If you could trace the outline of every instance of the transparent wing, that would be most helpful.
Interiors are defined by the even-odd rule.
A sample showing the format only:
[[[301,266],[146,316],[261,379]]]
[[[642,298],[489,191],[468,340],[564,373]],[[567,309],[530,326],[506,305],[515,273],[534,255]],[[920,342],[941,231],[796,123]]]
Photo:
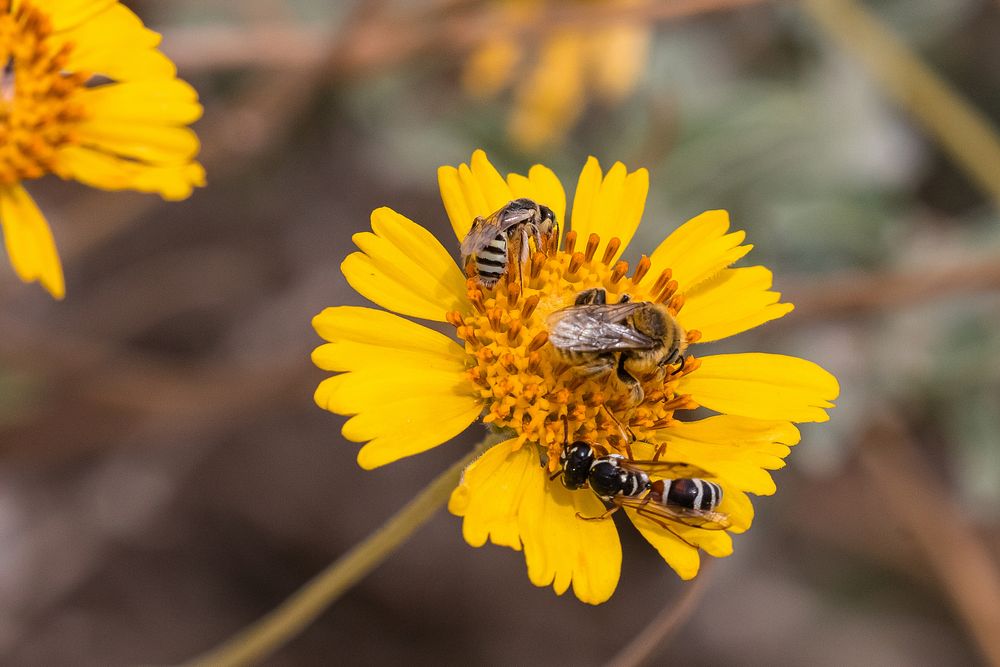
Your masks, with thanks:
[[[707,471],[692,464],[660,460],[644,460],[622,459],[619,464],[623,468],[642,471],[651,474],[670,479],[689,478],[712,479],[713,475]]]
[[[536,212],[528,208],[522,207],[516,207],[508,204],[486,217],[477,217],[473,222],[471,229],[461,243],[461,253],[464,258],[477,253],[484,249],[496,236],[514,226],[531,220],[536,216]]]
[[[663,522],[676,522],[689,526],[709,530],[724,530],[732,525],[727,515],[716,511],[684,508],[673,505],[664,505],[656,502],[654,498],[648,495],[641,498],[620,497],[615,500],[623,506],[632,509],[638,514],[653,521],[665,528],[671,528]]]
[[[642,303],[627,303],[623,304],[593,305],[574,306],[552,313],[547,320],[549,339],[555,347],[572,352],[606,352],[620,350],[632,350],[651,349],[657,346],[658,342],[622,323],[630,312],[642,307]]]

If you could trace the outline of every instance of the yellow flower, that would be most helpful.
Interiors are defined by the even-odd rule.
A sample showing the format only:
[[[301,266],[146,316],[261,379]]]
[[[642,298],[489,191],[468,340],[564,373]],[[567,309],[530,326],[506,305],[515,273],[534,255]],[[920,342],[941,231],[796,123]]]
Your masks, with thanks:
[[[147,29],[135,14],[115,0],[0,0],[0,187],[0,221],[8,254],[16,274],[25,282],[39,281],[55,298],[63,298],[65,290],[62,266],[47,222],[21,183],[50,173],[107,190],[128,189],[159,194],[170,201],[188,197],[194,187],[204,185],[204,169],[194,160],[200,148],[197,136],[185,126],[200,118],[202,111],[193,88],[177,78],[174,64],[156,48],[161,36]]]
[[[597,604],[609,599],[618,581],[622,552],[613,520],[585,521],[606,509],[591,489],[569,491],[553,476],[567,438],[583,439],[642,460],[661,450],[662,460],[699,467],[724,489],[720,510],[730,518],[729,532],[676,525],[668,529],[626,508],[634,525],[683,579],[694,577],[699,567],[698,547],[716,557],[732,553],[730,534],[747,530],[754,514],[747,494],[770,495],[776,488],[768,471],[778,469],[800,435],[792,422],[824,421],[839,388],[835,379],[817,365],[795,357],[755,353],[688,356],[682,370],[640,377],[645,395],[640,405],[631,404],[621,383],[576,374],[546,344],[546,315],[571,303],[580,290],[602,286],[609,294],[668,304],[695,346],[728,337],[785,315],[793,309],[771,290],[772,274],[765,267],[727,268],[750,250],[741,231],[731,231],[725,211],[708,211],[678,228],[632,270],[618,258],[640,223],[648,188],[648,174],[642,169],[631,173],[619,162],[604,174],[595,158],[589,158],[580,175],[562,248],[550,256],[534,253],[519,282],[503,280],[486,292],[464,275],[445,248],[424,228],[386,207],[372,212],[372,231],[353,236],[360,250],[346,257],[341,269],[352,287],[379,306],[403,315],[454,325],[458,341],[393,313],[364,307],[330,307],[314,318],[315,330],[329,342],[315,349],[313,360],[321,368],[339,373],[321,382],[314,397],[321,408],[351,416],[342,429],[346,439],[365,443],[357,456],[361,467],[374,468],[447,442],[479,418],[510,438],[493,447],[469,467],[449,503],[450,511],[463,517],[463,537],[478,547],[487,541],[524,551],[531,582],[563,593],[571,584],[579,600]],[[559,179],[543,165],[503,179],[481,150],[474,152],[470,164],[439,169],[441,196],[457,238],[462,240],[476,216],[486,216],[516,198],[527,197],[549,207],[563,224],[568,202]],[[701,406],[719,414],[683,422],[677,414]],[[628,445],[622,423],[636,436]]]
[[[500,30],[471,54],[463,72],[463,85],[470,94],[485,99],[493,98],[512,85],[515,105],[508,121],[508,134],[521,149],[532,151],[560,142],[582,113],[590,96],[609,104],[618,103],[634,89],[645,69],[651,37],[651,29],[637,22],[622,22],[604,26],[560,27],[530,33],[530,40],[520,35],[509,36],[504,33],[521,29],[536,21],[546,7],[560,6],[569,9],[575,2],[541,2],[537,0],[508,0],[499,3],[500,25],[509,26],[509,30]],[[601,0],[607,6],[625,8],[637,4],[636,0]],[[525,43],[537,45],[537,53],[526,53]]]

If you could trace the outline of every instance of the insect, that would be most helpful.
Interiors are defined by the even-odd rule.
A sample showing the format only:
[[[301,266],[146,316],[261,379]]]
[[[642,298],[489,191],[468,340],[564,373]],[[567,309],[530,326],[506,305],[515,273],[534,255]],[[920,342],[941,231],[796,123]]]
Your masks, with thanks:
[[[614,373],[630,392],[633,406],[641,403],[645,393],[637,377],[679,361],[682,370],[687,342],[684,330],[664,305],[651,302],[635,302],[625,293],[616,304],[608,304],[605,289],[595,288],[578,293],[573,306],[553,312],[547,320],[549,340],[560,355],[580,373],[595,377]]]
[[[658,460],[632,460],[617,454],[598,455],[596,447],[584,440],[565,445],[560,457],[561,468],[553,477],[561,475],[563,485],[570,490],[576,490],[589,486],[600,499],[613,506],[606,512],[598,517],[580,517],[586,520],[598,520],[605,519],[622,507],[628,507],[677,535],[668,522],[675,522],[694,527],[715,530],[726,529],[730,524],[728,516],[716,511],[723,498],[722,486],[699,476],[708,474],[695,466]],[[686,476],[669,479],[652,480],[650,476],[658,471]]]
[[[481,285],[487,289],[491,288],[516,264],[519,277],[522,265],[528,260],[531,249],[529,242],[533,242],[536,250],[548,252],[554,248],[559,235],[559,226],[553,210],[530,199],[522,198],[510,202],[489,216],[476,218],[461,245],[462,262],[469,277],[475,276]]]

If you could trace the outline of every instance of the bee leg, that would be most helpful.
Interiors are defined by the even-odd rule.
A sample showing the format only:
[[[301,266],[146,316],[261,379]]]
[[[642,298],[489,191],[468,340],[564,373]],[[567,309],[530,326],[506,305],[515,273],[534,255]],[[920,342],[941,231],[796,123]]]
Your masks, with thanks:
[[[606,305],[606,291],[601,288],[592,288],[579,292],[574,302],[575,305]]]
[[[549,481],[553,481],[554,480],[558,477],[563,474],[563,470],[559,469],[553,473],[549,476]]]
[[[682,372],[685,366],[686,360],[686,356],[681,355],[680,360],[679,367],[670,373],[671,376],[676,375]]]
[[[620,355],[617,365],[616,372],[618,379],[629,389],[631,396],[631,405],[637,405],[641,403],[644,397],[644,391],[640,382],[625,369],[625,355]]]
[[[601,515],[596,517],[586,517],[582,516],[579,512],[576,513],[576,517],[582,520],[589,521],[597,521],[604,520],[612,516],[615,512],[619,510],[621,506],[616,504]]]

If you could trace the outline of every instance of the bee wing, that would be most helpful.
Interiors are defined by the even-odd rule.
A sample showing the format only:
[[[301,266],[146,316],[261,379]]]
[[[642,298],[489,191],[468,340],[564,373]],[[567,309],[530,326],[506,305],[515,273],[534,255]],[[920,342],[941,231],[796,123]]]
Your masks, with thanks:
[[[664,505],[656,502],[647,496],[640,498],[622,497],[615,500],[623,506],[632,509],[638,514],[653,521],[669,530],[669,526],[663,522],[676,522],[687,526],[709,530],[724,530],[730,527],[731,523],[727,515],[716,511],[684,508],[673,505]]]
[[[461,246],[461,253],[464,258],[481,251],[499,234],[516,225],[529,221],[535,216],[535,212],[527,208],[513,208],[508,204],[486,217],[476,217],[469,232],[463,240]]]
[[[547,320],[549,339],[555,347],[572,352],[604,352],[620,350],[652,349],[657,345],[657,341],[637,331],[623,323],[628,314],[640,307],[641,303],[627,303],[623,304],[593,305],[574,306],[552,313]]]

